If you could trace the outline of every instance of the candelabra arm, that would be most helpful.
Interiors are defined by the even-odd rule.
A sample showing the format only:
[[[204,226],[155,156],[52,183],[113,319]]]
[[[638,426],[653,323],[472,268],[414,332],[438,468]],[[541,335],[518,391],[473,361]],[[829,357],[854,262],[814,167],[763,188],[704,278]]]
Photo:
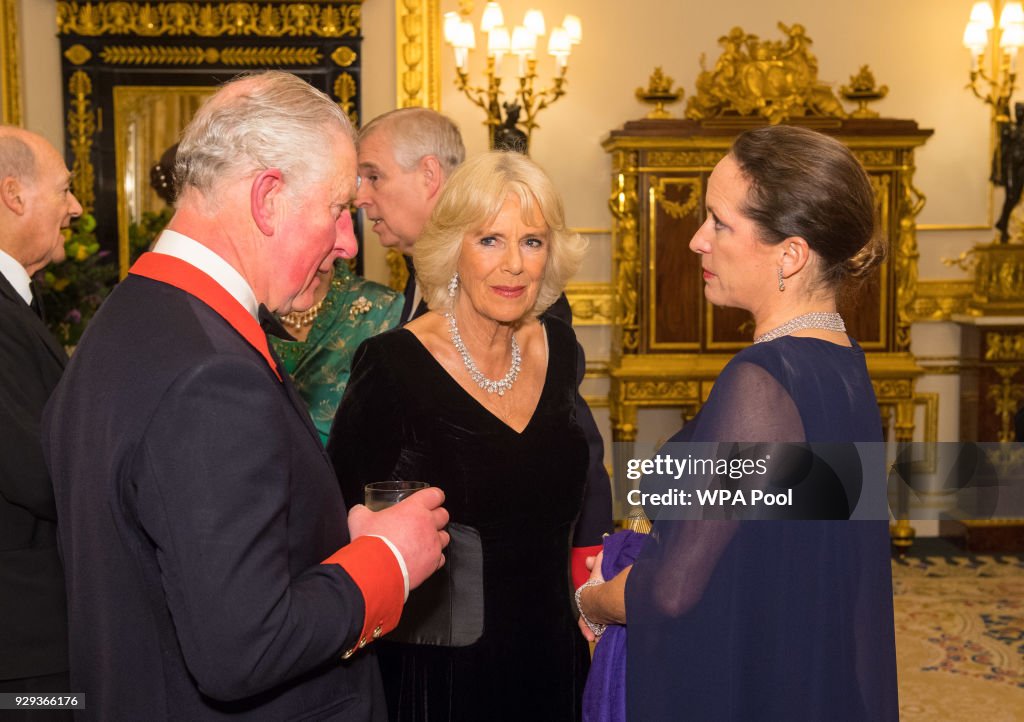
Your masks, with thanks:
[[[538,127],[535,117],[542,110],[552,104],[565,94],[564,89],[567,67],[562,67],[558,76],[553,79],[552,86],[537,92],[533,90],[536,79],[535,60],[529,60],[527,74],[520,79],[520,87],[517,93],[523,108],[524,118],[523,125],[529,137],[534,127]]]
[[[456,68],[456,74],[455,85],[468,99],[487,113],[489,118],[493,108],[498,105],[498,98],[500,94],[500,78],[496,78],[493,71],[493,59],[489,59],[488,68],[488,85],[486,89],[470,85],[468,73],[463,68]]]

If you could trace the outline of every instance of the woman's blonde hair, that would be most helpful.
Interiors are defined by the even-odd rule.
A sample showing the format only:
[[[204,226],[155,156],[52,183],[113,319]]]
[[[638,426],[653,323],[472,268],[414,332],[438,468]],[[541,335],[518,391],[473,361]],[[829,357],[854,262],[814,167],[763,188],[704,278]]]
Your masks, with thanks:
[[[415,245],[414,254],[417,281],[421,286],[426,303],[432,311],[450,309],[453,301],[448,292],[448,285],[457,268],[464,238],[469,233],[479,230],[496,218],[507,199],[512,195],[519,200],[523,220],[528,223],[538,210],[549,230],[549,253],[540,290],[532,312],[537,317],[560,297],[569,279],[578,271],[588,244],[586,240],[565,227],[563,204],[549,177],[537,164],[524,155],[515,152],[491,151],[466,161],[452,175],[446,184],[422,236]]]

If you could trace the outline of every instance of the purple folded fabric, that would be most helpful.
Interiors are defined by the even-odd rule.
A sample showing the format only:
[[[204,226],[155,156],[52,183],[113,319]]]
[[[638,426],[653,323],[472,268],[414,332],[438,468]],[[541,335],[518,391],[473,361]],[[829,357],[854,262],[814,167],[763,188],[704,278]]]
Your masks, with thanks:
[[[609,625],[596,646],[583,697],[583,722],[624,722],[626,718],[626,678],[627,628],[623,625]],[[602,577],[610,579],[634,562],[647,539],[647,535],[626,530],[605,537],[603,543]]]

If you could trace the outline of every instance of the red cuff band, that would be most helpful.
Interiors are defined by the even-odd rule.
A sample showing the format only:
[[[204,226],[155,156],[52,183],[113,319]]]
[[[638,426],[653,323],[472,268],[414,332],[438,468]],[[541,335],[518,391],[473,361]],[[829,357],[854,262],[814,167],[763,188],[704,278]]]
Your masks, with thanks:
[[[402,573],[395,555],[383,540],[373,537],[360,537],[336,552],[322,563],[327,564],[338,564],[348,573],[363,594],[365,609],[363,628],[355,645],[342,656],[347,659],[358,649],[394,629],[399,622],[404,601],[404,583]]]

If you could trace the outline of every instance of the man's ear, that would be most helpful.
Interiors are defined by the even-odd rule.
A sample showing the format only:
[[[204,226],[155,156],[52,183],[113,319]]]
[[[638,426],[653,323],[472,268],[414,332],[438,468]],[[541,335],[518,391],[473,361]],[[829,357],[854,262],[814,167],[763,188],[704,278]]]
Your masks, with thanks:
[[[440,163],[436,157],[432,155],[427,155],[420,159],[419,164],[419,169],[423,178],[428,197],[433,197],[439,193],[444,183],[444,173]]]
[[[283,175],[280,169],[270,168],[259,173],[252,181],[250,195],[251,214],[259,230],[266,236],[273,236],[276,230],[277,215],[280,210],[283,200],[284,186]]]
[[[24,190],[23,186],[17,178],[13,176],[7,176],[0,180],[0,201],[9,209],[18,216],[25,214]]]
[[[810,256],[810,249],[806,240],[800,237],[793,236],[786,239],[778,246],[783,250],[779,261],[782,268],[783,277],[788,278],[801,271],[806,265]]]

